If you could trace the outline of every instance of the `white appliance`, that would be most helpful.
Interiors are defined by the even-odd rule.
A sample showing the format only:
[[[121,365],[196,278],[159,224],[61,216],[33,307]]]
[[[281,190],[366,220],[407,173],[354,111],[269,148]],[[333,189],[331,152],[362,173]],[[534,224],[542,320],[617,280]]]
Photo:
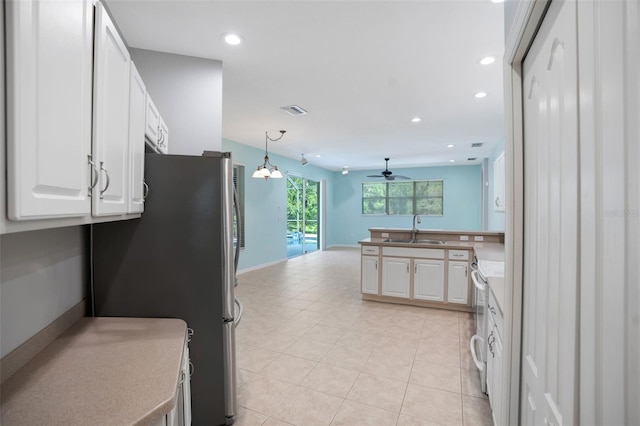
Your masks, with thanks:
[[[472,304],[474,311],[474,317],[476,325],[476,334],[470,338],[470,350],[475,364],[479,372],[480,378],[480,383],[482,392],[486,393],[486,377],[487,345],[486,341],[487,327],[487,320],[488,284],[486,279],[480,272],[476,262],[473,262],[471,266],[472,270],[471,275],[474,286],[474,294]]]

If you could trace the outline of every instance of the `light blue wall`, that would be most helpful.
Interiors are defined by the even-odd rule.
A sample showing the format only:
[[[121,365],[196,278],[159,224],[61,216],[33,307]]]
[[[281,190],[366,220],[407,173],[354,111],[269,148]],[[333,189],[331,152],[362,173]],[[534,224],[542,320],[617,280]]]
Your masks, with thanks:
[[[257,166],[262,163],[265,151],[234,142],[227,139],[222,139],[222,150],[232,152],[233,163],[245,166],[245,248],[242,250],[239,263],[239,270],[250,268],[275,262],[286,259],[286,179],[256,179],[250,178]],[[302,166],[299,161],[272,154],[270,154],[270,162],[277,166],[282,173],[290,172],[310,179],[326,181],[326,211],[328,216],[327,223],[327,238],[331,227],[331,212],[333,208],[333,196],[331,190],[334,173],[311,165]],[[329,237],[326,243],[327,247],[332,244]]]
[[[222,151],[231,151],[234,163],[245,165],[245,248],[241,254],[239,265],[240,271],[280,261],[286,259],[286,179],[257,180],[250,177],[264,156],[264,151],[223,138]],[[339,245],[355,246],[359,240],[368,237],[370,227],[410,228],[412,216],[363,216],[361,212],[361,199],[362,183],[373,181],[365,175],[379,173],[379,170],[352,171],[347,176],[310,165],[302,166],[298,161],[272,154],[269,159],[284,173],[289,172],[312,179],[326,181],[326,246]],[[393,170],[416,180],[444,179],[444,215],[437,217],[423,216],[419,229],[481,230],[481,165],[467,166],[434,167],[399,169]]]
[[[444,179],[444,216],[423,216],[418,229],[481,230],[481,165],[469,166],[432,167],[395,169],[395,173],[410,176],[413,180]],[[358,240],[368,237],[370,227],[412,228],[412,216],[364,216],[361,212],[362,183],[373,181],[367,175],[379,173],[379,169],[369,171],[351,171],[347,177],[334,173],[333,208],[330,216],[332,236],[330,240],[339,245],[355,245]]]
[[[494,184],[493,180],[494,166],[495,159],[504,151],[504,145],[501,144],[496,147],[489,158],[488,167],[489,172],[488,179],[489,177],[488,198],[489,202],[487,207],[488,209],[488,231],[505,231],[505,212],[496,211],[493,207],[494,193]]]

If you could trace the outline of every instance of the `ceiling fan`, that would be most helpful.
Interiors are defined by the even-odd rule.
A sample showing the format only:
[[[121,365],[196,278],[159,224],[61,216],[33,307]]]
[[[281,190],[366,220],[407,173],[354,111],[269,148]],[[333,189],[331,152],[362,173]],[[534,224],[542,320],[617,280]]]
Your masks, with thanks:
[[[389,158],[385,158],[385,160],[386,164],[384,172],[383,170],[380,175],[369,175],[366,177],[383,177],[387,180],[394,180],[396,179],[407,180],[411,179],[409,177],[398,175],[393,175],[393,174],[388,168],[388,164]]]

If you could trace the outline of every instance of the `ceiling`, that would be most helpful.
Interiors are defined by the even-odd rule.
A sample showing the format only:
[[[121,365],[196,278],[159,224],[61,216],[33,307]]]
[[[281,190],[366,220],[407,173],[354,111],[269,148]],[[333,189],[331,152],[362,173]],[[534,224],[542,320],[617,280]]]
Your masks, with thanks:
[[[296,159],[303,153],[311,164],[333,170],[348,166],[353,169],[384,169],[384,157],[390,157],[390,169],[436,165],[477,164],[504,141],[503,116],[502,60],[504,45],[503,4],[482,0],[406,1],[307,1],[224,1],[110,0],[107,5],[131,47],[223,60],[223,138],[264,149],[264,131],[275,139],[280,129],[288,130],[282,140],[268,144],[270,152]],[[235,47],[225,43],[220,35],[237,31],[245,42]],[[291,116],[279,107],[296,104],[308,111],[307,115]],[[480,59],[489,55],[496,56],[496,63],[481,66]],[[479,90],[488,93],[484,99],[473,97]],[[485,143],[481,148],[471,148],[471,143]],[[412,117],[421,117],[421,122],[413,123]]]

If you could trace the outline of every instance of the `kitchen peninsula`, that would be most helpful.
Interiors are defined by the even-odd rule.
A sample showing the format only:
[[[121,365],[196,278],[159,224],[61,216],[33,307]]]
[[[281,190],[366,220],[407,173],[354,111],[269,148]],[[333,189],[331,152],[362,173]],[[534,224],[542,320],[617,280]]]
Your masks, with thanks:
[[[363,299],[384,302],[405,304],[469,312],[472,312],[471,267],[478,249],[493,253],[504,253],[504,232],[430,230],[416,230],[397,228],[369,228],[370,237],[359,241],[361,248],[361,290]]]

